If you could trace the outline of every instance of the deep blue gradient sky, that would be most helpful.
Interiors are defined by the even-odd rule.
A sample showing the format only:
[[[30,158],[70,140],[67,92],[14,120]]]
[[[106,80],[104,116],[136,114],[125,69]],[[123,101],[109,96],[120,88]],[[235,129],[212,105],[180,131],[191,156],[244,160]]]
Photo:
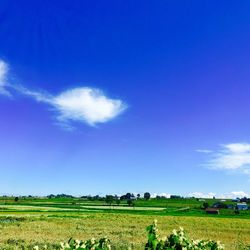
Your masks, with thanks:
[[[61,193],[84,194],[136,192],[167,193],[187,195],[194,192],[225,194],[236,192],[250,193],[249,151],[240,152],[240,157],[235,157],[235,151],[226,152],[225,145],[249,145],[250,136],[250,1],[244,1],[95,1],[56,1],[42,0],[36,1],[0,0],[0,58],[10,65],[8,80],[11,84],[20,85],[34,91],[45,91],[53,95],[78,87],[87,87],[100,89],[110,98],[122,100],[128,107],[122,114],[107,122],[93,126],[80,122],[71,122],[72,130],[58,124],[55,112],[45,103],[41,103],[16,91],[12,91],[12,96],[0,95],[0,193],[17,194],[38,194]],[[218,164],[212,160],[233,153],[233,160],[245,158],[239,167],[230,168],[225,162]],[[210,150],[205,153],[198,150]]]

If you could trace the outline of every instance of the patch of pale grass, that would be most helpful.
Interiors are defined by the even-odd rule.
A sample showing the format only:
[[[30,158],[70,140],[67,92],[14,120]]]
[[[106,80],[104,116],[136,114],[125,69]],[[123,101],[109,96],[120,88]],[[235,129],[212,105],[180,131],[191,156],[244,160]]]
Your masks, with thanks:
[[[8,239],[13,238],[17,240],[23,240],[28,243],[41,242],[55,243],[66,240],[71,237],[78,239],[86,239],[94,237],[98,238],[106,236],[111,240],[116,249],[124,249],[128,246],[132,246],[136,249],[142,249],[147,239],[145,227],[152,223],[154,219],[158,220],[159,233],[163,236],[167,235],[174,229],[182,226],[193,239],[210,239],[219,240],[226,245],[226,249],[235,249],[237,242],[241,241],[250,245],[250,221],[246,219],[231,219],[200,217],[157,216],[139,215],[120,214],[94,213],[57,213],[53,215],[59,218],[53,217],[40,216],[39,214],[35,217],[17,223],[3,224],[0,223],[0,230],[1,234],[0,241],[0,245],[5,244]]]

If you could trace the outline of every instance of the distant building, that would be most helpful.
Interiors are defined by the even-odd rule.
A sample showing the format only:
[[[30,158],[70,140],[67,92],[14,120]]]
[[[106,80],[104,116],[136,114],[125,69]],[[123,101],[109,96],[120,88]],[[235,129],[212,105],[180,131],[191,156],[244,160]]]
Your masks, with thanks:
[[[236,208],[238,210],[248,210],[248,205],[245,203],[237,203]]]
[[[219,209],[217,208],[208,208],[205,210],[207,214],[219,214]]]

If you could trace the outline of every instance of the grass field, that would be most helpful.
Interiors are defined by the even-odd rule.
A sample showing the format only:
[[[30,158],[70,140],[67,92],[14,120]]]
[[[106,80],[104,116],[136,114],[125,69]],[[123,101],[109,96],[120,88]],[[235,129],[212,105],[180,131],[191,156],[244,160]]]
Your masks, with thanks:
[[[250,219],[248,211],[237,216],[227,212],[220,215],[207,215],[199,208],[200,204],[197,200],[173,201],[169,200],[159,201],[154,200],[146,201],[139,201],[134,209],[127,207],[125,203],[120,206],[108,206],[103,202],[88,202],[75,199],[57,199],[53,200],[43,199],[37,200],[31,199],[21,200],[15,203],[12,199],[2,199],[0,202],[0,249],[17,249],[15,245],[52,244],[59,243],[66,240],[71,237],[79,239],[85,239],[94,237],[99,238],[105,236],[111,239],[112,243],[116,249],[125,249],[129,246],[133,249],[142,249],[146,241],[146,226],[152,223],[154,219],[157,219],[161,235],[166,235],[176,228],[182,225],[191,237],[199,239],[201,238],[219,240],[224,243],[227,249],[239,249],[242,241],[246,245],[250,245]],[[190,210],[180,210],[184,207],[190,207]]]

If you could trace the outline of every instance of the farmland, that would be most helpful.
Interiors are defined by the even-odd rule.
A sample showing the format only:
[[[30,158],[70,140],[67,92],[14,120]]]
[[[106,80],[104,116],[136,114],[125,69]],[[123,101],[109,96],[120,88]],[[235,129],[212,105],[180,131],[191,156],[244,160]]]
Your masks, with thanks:
[[[124,200],[119,205],[115,204],[109,205],[103,201],[94,201],[72,198],[46,199],[48,198],[32,198],[20,199],[16,201],[12,198],[5,197],[0,199],[0,230],[1,234],[0,243],[0,249],[14,249],[19,245],[31,246],[36,244],[40,245],[47,244],[48,246],[65,241],[71,237],[78,239],[85,239],[94,237],[99,238],[106,236],[111,240],[116,249],[126,249],[130,247],[133,249],[142,249],[146,241],[146,234],[145,227],[152,223],[154,219],[157,219],[161,235],[167,235],[174,229],[182,226],[192,238],[199,238],[219,240],[225,244],[226,249],[237,249],[243,244],[250,245],[250,215],[249,211],[241,211],[241,213],[236,215],[233,211],[223,209],[219,215],[207,215],[201,208],[201,202],[196,199],[178,199],[174,200],[170,199],[151,199],[147,201],[140,199],[136,201],[133,207],[129,207]],[[207,202],[212,202],[212,200],[207,200]]]

